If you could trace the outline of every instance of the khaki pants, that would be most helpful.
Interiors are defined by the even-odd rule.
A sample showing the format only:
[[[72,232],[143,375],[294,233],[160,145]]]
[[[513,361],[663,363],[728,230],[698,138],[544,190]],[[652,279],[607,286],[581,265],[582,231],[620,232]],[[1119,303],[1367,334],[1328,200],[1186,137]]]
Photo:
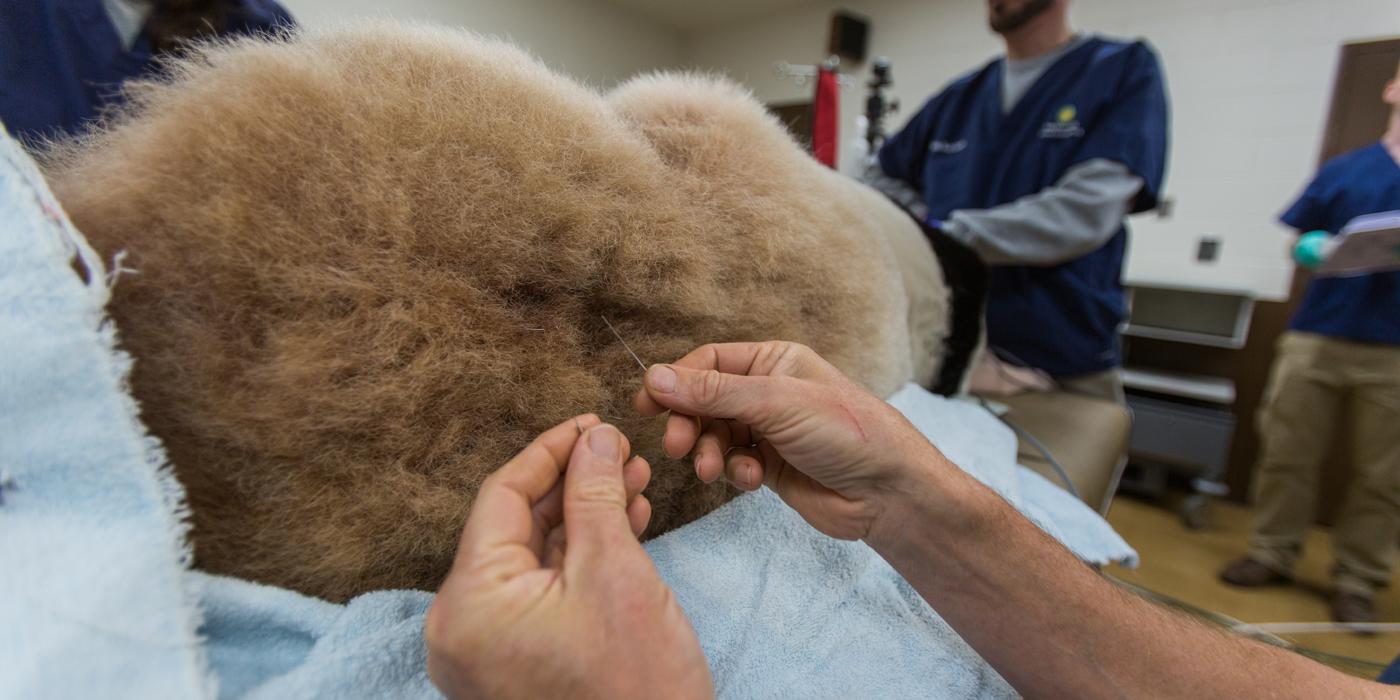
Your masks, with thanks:
[[[1102,510],[1114,484],[1118,464],[1126,451],[1130,422],[1126,409],[1120,370],[1116,369],[1066,380],[1059,378],[1057,391],[1031,392],[996,399],[1011,408],[1006,418],[1039,440],[1067,472],[1084,502],[1097,511]],[[1019,434],[1017,461],[1058,484],[1063,481],[1039,450]]]
[[[1262,447],[1254,481],[1255,520],[1250,543],[1250,557],[1286,573],[1295,565],[1306,532],[1314,520],[1321,465],[1338,432],[1351,441],[1356,473],[1333,533],[1335,555],[1334,586],[1340,591],[1370,595],[1376,588],[1388,585],[1400,526],[1400,346],[1359,343],[1291,331],[1281,337],[1268,388],[1257,418]],[[1343,406],[1349,408],[1350,424],[1340,425]]]
[[[1109,400],[1124,406],[1126,402],[1121,370],[1117,369],[1112,369],[1101,372],[1068,379],[1056,379],[1057,383],[1062,390],[1073,393]]]

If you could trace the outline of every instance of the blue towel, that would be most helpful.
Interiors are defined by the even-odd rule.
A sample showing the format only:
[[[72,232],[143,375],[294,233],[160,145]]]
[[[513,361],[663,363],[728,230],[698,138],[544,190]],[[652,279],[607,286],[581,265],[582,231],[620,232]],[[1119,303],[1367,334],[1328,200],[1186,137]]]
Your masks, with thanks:
[[[908,697],[1014,697],[1014,691],[882,560],[862,543],[835,541],[816,532],[768,490],[741,497],[697,522],[648,543],[646,548],[697,630],[721,697],[903,698]],[[230,697],[358,697],[391,691],[400,696],[433,697],[421,670],[424,660],[419,631],[431,597],[428,593],[399,591],[368,594],[343,607],[236,580],[208,576],[205,613],[211,660]],[[953,460],[1002,495],[1087,562],[1136,564],[1136,554],[1099,516],[1063,490],[1028,469],[1014,466],[1015,438],[1007,428],[975,404],[945,399],[908,385],[890,401]]]
[[[99,258],[67,221],[30,159],[0,126],[0,698],[92,697],[197,698],[213,693],[198,636],[199,608],[188,576],[182,489],[171,475],[159,445],[147,436],[124,386],[130,359],[114,349],[114,331],[101,315],[109,287]],[[90,281],[85,284],[70,267],[75,258]]]
[[[0,499],[0,697],[227,697],[276,698],[437,697],[426,677],[421,624],[432,595],[415,591],[375,591],[341,606],[245,581],[187,571],[183,498],[157,443],[146,435],[123,384],[130,361],[113,347],[113,329],[102,320],[108,285],[99,260],[66,221],[25,155],[0,135]],[[1015,693],[894,571],[862,543],[835,541],[818,534],[767,490],[741,497],[697,522],[648,543],[648,551],[694,624],[722,697],[1008,697]],[[1015,436],[982,409],[908,386],[890,401],[953,460],[995,490],[1086,561],[1135,563],[1136,555],[1099,516],[1048,481],[1015,464]],[[92,281],[84,285],[69,265],[76,255]]]

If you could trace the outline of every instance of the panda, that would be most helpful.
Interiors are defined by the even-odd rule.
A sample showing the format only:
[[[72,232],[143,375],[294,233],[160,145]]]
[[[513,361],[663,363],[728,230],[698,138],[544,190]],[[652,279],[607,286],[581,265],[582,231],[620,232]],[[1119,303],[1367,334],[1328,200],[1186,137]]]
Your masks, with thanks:
[[[887,396],[909,381],[950,393],[961,384],[981,332],[975,255],[947,248],[882,195],[815,162],[748,92],[719,77],[680,73],[645,74],[603,93],[557,73],[510,43],[445,28],[377,22],[196,45],[165,65],[158,77],[129,85],[126,104],[84,135],[49,145],[42,157],[45,174],[74,223],[104,256],[125,256],[108,310],[135,365],[129,380],[146,425],[163,443],[186,494],[198,567],[338,601],[381,588],[436,588],[450,566],[462,525],[481,481],[541,431],[573,415],[592,411],[618,426],[653,467],[651,537],[698,519],[738,494],[724,484],[701,484],[689,464],[661,454],[662,421],[637,416],[629,404],[643,373],[618,337],[647,363],[672,361],[703,343],[781,339],[807,344],[873,393]]]

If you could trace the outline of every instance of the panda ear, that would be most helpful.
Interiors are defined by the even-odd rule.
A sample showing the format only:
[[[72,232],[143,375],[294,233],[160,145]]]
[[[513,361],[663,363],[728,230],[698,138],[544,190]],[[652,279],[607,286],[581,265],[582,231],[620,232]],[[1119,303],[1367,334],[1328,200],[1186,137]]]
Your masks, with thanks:
[[[977,350],[983,344],[985,332],[984,317],[987,295],[989,272],[987,267],[974,250],[914,216],[940,265],[951,295],[949,332],[943,343],[943,363],[929,390],[939,395],[950,396],[961,392],[970,373]]]

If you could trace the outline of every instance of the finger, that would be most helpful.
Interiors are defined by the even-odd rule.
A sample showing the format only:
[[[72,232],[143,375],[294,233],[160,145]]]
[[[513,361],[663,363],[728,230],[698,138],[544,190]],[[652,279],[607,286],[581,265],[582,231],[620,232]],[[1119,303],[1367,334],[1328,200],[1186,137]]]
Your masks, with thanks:
[[[757,489],[762,485],[763,473],[763,455],[757,447],[734,448],[727,456],[725,462],[725,475],[728,481],[744,491],[752,491]]]
[[[563,480],[559,479],[542,499],[533,506],[534,526],[530,539],[530,548],[543,560],[544,543],[547,534],[562,524],[563,518]]]
[[[700,347],[673,363],[691,369],[713,369],[725,373],[747,375],[771,375],[781,370],[797,369],[803,366],[803,355],[811,351],[798,343],[781,341],[712,343]]]
[[[704,431],[705,423],[700,417],[673,412],[667,417],[667,425],[663,438],[663,449],[666,454],[674,459],[680,459],[691,453],[698,439]]]
[[[731,446],[731,433],[729,421],[719,420],[712,422],[709,427],[696,443],[694,450],[694,466],[698,478],[705,483],[711,483],[722,476],[724,471],[725,457]]]
[[[649,464],[643,457],[635,456],[625,464],[623,470],[623,477],[626,499],[629,504],[645,489],[649,482],[651,475],[651,469]]]
[[[629,523],[635,535],[640,537],[649,521],[652,509],[644,496],[640,495],[650,480],[650,465],[644,458],[637,456],[628,461],[623,468],[623,479],[627,502],[627,511]],[[543,565],[548,568],[558,568],[562,564],[567,543],[566,530],[562,526],[562,515],[558,522],[537,529],[540,544],[537,550]],[[559,493],[562,502],[563,483],[562,479],[551,491],[551,497]],[[636,503],[640,500],[644,503],[640,506]]]
[[[586,430],[600,422],[596,416],[590,414],[570,419],[543,433],[484,482],[478,492],[463,532],[454,566],[469,563],[493,548],[518,547],[520,552],[490,559],[508,568],[521,569],[539,566],[537,549],[533,547],[538,541],[533,532],[536,521],[535,505],[546,498],[567,463],[581,429]]]
[[[628,541],[635,543],[626,511],[627,503],[623,472],[623,458],[628,452],[627,440],[613,426],[604,424],[591,429],[577,440],[565,474],[564,501],[564,527],[568,545],[566,569],[571,559],[591,563],[611,548]]]
[[[563,522],[563,479],[556,479],[555,483],[543,497],[532,506],[535,522],[535,530],[531,533],[530,547],[537,555],[541,553],[543,546],[543,540],[546,534]],[[591,414],[576,417],[575,422],[576,434],[582,434],[583,430],[600,422],[598,417]]]
[[[780,457],[775,448],[765,441],[759,443],[758,448],[762,457],[763,470],[762,475],[763,484],[773,491],[788,504],[800,512],[805,512],[815,498],[821,498],[819,494],[831,492],[826,487],[792,466]]]
[[[626,511],[629,525],[635,537],[640,538],[648,526],[652,511],[649,501],[646,497],[640,495],[629,503]]]
[[[749,376],[721,372],[713,369],[698,370],[675,365],[657,365],[650,368],[646,376],[646,389],[653,400],[679,413],[687,415],[732,419],[761,426],[768,417],[775,392],[781,391],[780,379],[764,376]],[[673,427],[674,419],[667,427]]]
[[[544,567],[554,569],[561,568],[564,562],[567,545],[565,528],[561,525],[548,531],[544,537],[542,551],[541,562]]]
[[[595,414],[585,414],[565,421],[544,432],[490,477],[494,484],[515,490],[528,496],[532,504],[542,500],[557,481],[569,459],[570,454],[579,435],[602,422]]]
[[[706,344],[689,353],[672,364],[679,367],[698,370],[715,370],[723,373],[749,376],[786,374],[792,376],[804,376],[816,363],[812,361],[818,358],[811,350],[800,344],[782,341]],[[644,386],[635,399],[636,408],[644,415],[658,415],[670,407],[659,400]]]

